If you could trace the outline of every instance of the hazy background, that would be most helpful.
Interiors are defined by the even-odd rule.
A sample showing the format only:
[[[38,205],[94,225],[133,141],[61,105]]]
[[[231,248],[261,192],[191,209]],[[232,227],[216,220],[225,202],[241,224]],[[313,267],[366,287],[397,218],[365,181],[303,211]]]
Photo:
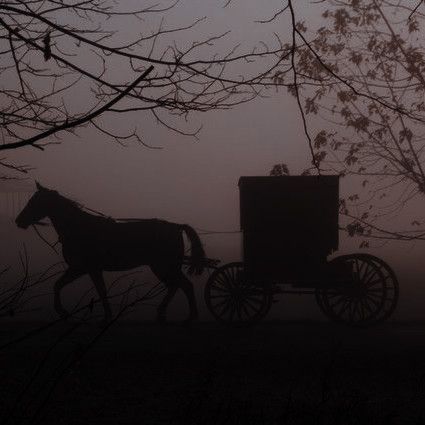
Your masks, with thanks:
[[[225,232],[239,230],[239,205],[238,178],[244,175],[267,175],[275,163],[286,163],[292,174],[297,174],[311,165],[308,147],[303,133],[299,114],[294,100],[283,90],[265,92],[269,97],[241,105],[229,111],[216,111],[205,114],[194,114],[189,127],[204,125],[198,140],[173,133],[157,124],[148,113],[135,113],[116,117],[108,123],[115,130],[123,130],[137,126],[142,129],[146,142],[154,146],[161,146],[162,150],[151,150],[135,144],[123,148],[89,128],[80,129],[77,137],[65,136],[61,145],[49,147],[44,153],[31,148],[15,157],[34,166],[30,177],[94,209],[115,217],[155,217],[181,223],[188,223],[200,231]],[[180,34],[191,41],[198,36],[232,30],[224,45],[230,46],[239,43],[247,49],[262,40],[272,43],[274,31],[287,41],[288,23],[284,18],[268,25],[255,23],[254,20],[268,18],[281,5],[279,1],[268,2],[267,8],[253,0],[235,1],[224,10],[218,2],[185,1],[167,15],[169,24],[185,24],[200,16],[208,16],[207,23],[195,31]],[[425,319],[425,304],[423,247],[421,243],[390,243],[385,245],[372,243],[367,251],[384,259],[395,269],[400,281],[400,302],[393,319]],[[3,208],[0,232],[2,246],[0,264],[11,264],[10,279],[19,272],[18,253],[25,242],[31,258],[31,269],[35,271],[59,259],[30,231],[17,230],[11,220],[13,213]],[[241,259],[241,234],[215,234],[202,236],[207,255],[225,262]],[[315,318],[322,317],[312,297],[287,296],[272,308],[271,318]],[[314,6],[307,2],[297,2],[297,14],[302,15],[311,26],[318,25],[321,5]],[[91,283],[78,281],[64,291],[65,302],[69,303]],[[340,253],[358,251],[359,242],[340,232]],[[205,311],[202,292],[207,275],[196,280],[197,293],[203,319],[210,318]],[[54,316],[51,300],[48,296],[36,302],[44,308],[38,314]],[[85,92],[75,93],[75,108],[85,106]],[[341,195],[351,191],[350,178],[341,179]],[[179,308],[183,299],[180,293],[172,309],[174,317],[180,316]],[[52,241],[56,240],[50,229],[40,229]],[[122,38],[130,36],[132,28],[123,29]],[[121,72],[118,66],[110,72]],[[151,309],[147,317],[153,317]]]

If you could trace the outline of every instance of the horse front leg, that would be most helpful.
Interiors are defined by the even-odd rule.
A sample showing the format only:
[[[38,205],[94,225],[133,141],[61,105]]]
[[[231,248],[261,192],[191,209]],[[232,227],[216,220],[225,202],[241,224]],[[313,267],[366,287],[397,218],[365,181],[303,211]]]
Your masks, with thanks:
[[[103,306],[105,315],[104,322],[105,324],[111,320],[112,316],[112,312],[109,301],[107,295],[106,287],[102,272],[103,271],[93,271],[89,273],[89,274],[95,286]]]
[[[65,286],[84,274],[84,272],[72,269],[67,269],[63,275],[55,282],[54,287],[54,307],[56,311],[60,317],[64,318],[68,316],[68,312],[63,308],[61,300],[61,291]]]

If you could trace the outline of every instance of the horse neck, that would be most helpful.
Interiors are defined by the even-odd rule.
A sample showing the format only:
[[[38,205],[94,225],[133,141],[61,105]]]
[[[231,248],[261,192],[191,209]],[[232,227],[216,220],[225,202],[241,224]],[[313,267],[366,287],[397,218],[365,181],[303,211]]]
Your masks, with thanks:
[[[55,209],[48,215],[58,235],[60,240],[66,239],[66,238],[76,234],[84,225],[86,218],[89,214],[81,210],[77,207],[72,205],[65,205]]]

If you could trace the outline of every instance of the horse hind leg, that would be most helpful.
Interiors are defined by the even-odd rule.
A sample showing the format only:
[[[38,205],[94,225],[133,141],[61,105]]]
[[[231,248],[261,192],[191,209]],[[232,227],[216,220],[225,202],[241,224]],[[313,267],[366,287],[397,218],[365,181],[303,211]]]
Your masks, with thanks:
[[[193,283],[180,271],[180,287],[186,295],[188,302],[190,311],[188,319],[187,318],[186,323],[190,323],[195,320],[197,320],[199,315],[198,312],[196,300],[195,296],[194,291]]]
[[[156,264],[150,265],[152,271],[162,283],[166,286],[167,290],[166,294],[163,299],[160,303],[157,309],[157,321],[160,323],[166,323],[166,316],[167,308],[169,304],[174,297],[180,285],[179,280],[180,280],[179,276],[180,270],[179,266],[166,264],[160,264]]]
[[[188,319],[184,322],[191,322],[198,318],[198,313],[194,291],[192,282],[187,278],[181,270],[181,265],[169,267],[150,266],[154,274],[167,286],[167,292],[164,298],[160,304],[157,311],[158,315],[157,318],[159,323],[164,323],[166,320],[166,312],[169,304],[175,295],[178,288],[182,289],[186,296],[188,301],[190,312]]]

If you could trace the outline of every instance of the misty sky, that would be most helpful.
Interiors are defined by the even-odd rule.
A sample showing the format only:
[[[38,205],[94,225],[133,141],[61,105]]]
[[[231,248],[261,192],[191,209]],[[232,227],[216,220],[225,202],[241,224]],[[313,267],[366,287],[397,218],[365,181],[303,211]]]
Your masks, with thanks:
[[[198,140],[171,132],[156,123],[151,115],[142,113],[123,115],[113,119],[113,129],[124,132],[137,125],[148,144],[162,147],[162,150],[150,150],[132,143],[124,149],[90,128],[78,130],[79,138],[66,135],[61,145],[49,147],[44,153],[31,149],[19,156],[35,166],[32,177],[91,207],[113,216],[144,217],[158,217],[179,222],[188,222],[199,228],[218,230],[234,230],[239,228],[239,216],[237,183],[241,175],[266,175],[276,162],[286,162],[294,175],[310,165],[310,158],[295,103],[284,90],[278,92],[271,90],[265,94],[271,97],[238,106],[234,110],[195,114],[187,126],[182,119],[180,124],[183,129],[192,129],[203,126]],[[208,20],[195,32],[181,33],[179,37],[190,36],[194,39],[228,30],[232,31],[225,41],[225,48],[241,42],[241,51],[249,50],[261,40],[274,43],[272,32],[287,24],[286,20],[278,21],[273,25],[257,24],[254,20],[267,18],[273,14],[280,2],[274,0],[267,9],[258,8],[256,1],[244,1],[243,6],[237,2],[225,9],[215,2],[210,2],[206,8],[201,2],[185,1],[167,17],[170,26],[188,23],[198,17],[207,16]],[[78,106],[85,107],[85,92],[75,98]]]
[[[163,147],[163,150],[149,150],[134,144],[123,148],[107,140],[104,136],[88,128],[78,131],[80,138],[65,135],[63,145],[52,147],[42,153],[32,150],[26,154],[28,159],[37,169],[31,174],[43,182],[110,214],[145,215],[157,215],[179,221],[196,221],[200,227],[219,222],[223,228],[234,228],[238,221],[235,201],[236,188],[239,175],[266,174],[275,162],[286,162],[295,174],[311,164],[294,100],[283,90],[278,93],[272,90],[266,93],[271,98],[258,100],[230,111],[220,111],[194,115],[187,126],[183,120],[177,121],[182,129],[194,129],[203,124],[198,141],[188,137],[183,137],[156,124],[151,114],[137,113],[113,118],[113,129],[123,132],[136,126],[141,129],[145,141],[150,145]],[[199,17],[207,16],[208,20],[196,30],[180,33],[179,38],[187,37],[189,42],[205,36],[231,30],[227,38],[213,50],[241,44],[240,51],[248,51],[261,40],[276,46],[272,31],[281,32],[283,41],[287,39],[287,19],[281,20],[271,25],[258,24],[253,21],[271,16],[281,3],[273,0],[268,8],[259,7],[256,1],[235,2],[224,10],[218,2],[210,2],[206,7],[203,2],[185,1],[166,16],[170,26],[184,25]],[[81,93],[74,98],[79,107],[85,107],[87,93]],[[253,71],[248,68],[235,70],[235,74]],[[132,36],[127,28],[123,28],[121,34]],[[117,67],[112,73],[123,72]],[[199,212],[193,207],[199,204]]]

